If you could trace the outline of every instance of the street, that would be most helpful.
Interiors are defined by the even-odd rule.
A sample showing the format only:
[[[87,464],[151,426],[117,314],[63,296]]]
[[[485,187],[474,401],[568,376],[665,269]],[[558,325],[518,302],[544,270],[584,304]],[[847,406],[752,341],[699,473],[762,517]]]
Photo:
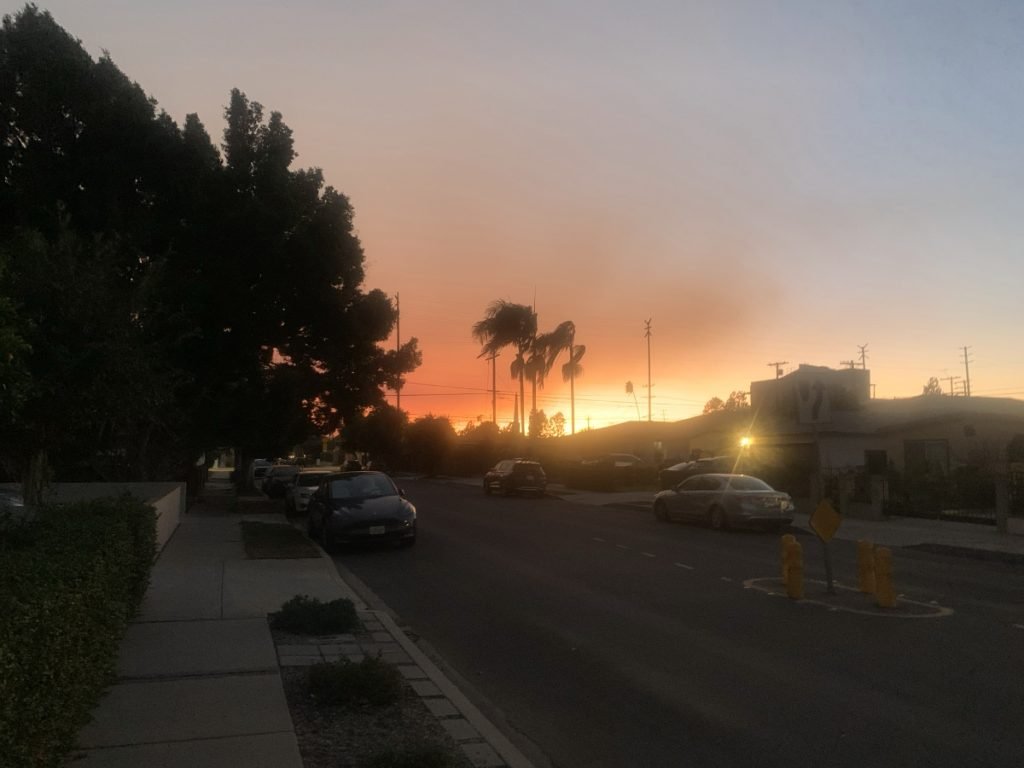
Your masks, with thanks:
[[[479,487],[421,481],[401,481],[419,512],[419,542],[415,548],[350,550],[335,556],[343,575],[353,574],[464,681],[480,704],[536,762],[560,768],[642,766],[1009,766],[1019,764],[1024,750],[1024,577],[1017,566],[896,549],[894,554],[897,591],[923,608],[882,615],[867,597],[846,592],[840,608],[826,604],[820,543],[803,535],[808,599],[799,604],[751,587],[750,579],[765,585],[779,576],[778,535],[754,532],[719,532],[700,527],[660,523],[643,511],[582,506],[554,498],[485,497]],[[856,586],[854,544],[835,541],[832,554],[838,584]]]

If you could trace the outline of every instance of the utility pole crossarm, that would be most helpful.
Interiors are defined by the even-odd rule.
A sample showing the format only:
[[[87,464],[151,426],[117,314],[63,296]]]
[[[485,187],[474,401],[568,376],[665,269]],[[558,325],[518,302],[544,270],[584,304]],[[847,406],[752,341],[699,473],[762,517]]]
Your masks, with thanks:
[[[783,365],[787,365],[789,361],[778,361],[767,363],[768,367],[774,367],[776,372],[776,379],[781,378],[783,374],[782,367]]]

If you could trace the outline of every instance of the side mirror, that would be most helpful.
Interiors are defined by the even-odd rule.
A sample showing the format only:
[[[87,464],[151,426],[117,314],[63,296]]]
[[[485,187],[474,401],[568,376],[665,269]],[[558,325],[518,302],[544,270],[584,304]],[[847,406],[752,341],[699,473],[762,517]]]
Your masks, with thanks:
[[[400,496],[404,498],[406,495],[403,488],[401,487],[397,487],[398,492]]]

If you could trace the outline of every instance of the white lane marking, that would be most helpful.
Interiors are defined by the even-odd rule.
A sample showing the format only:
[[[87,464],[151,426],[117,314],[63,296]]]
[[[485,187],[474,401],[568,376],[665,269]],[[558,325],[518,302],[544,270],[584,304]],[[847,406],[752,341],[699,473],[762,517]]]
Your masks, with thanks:
[[[732,582],[733,580],[732,578],[726,577],[720,577],[722,581],[728,582]]]
[[[593,537],[593,540],[597,542],[600,542],[605,543],[606,541],[605,539],[598,537]]]
[[[1018,628],[1016,629],[1024,630],[1024,624],[1014,624],[1013,627]]]
[[[688,570],[694,570],[693,566],[688,565],[683,563],[675,562],[674,565],[681,568]]]
[[[650,558],[654,558],[657,556],[656,555],[651,553],[645,552],[640,553],[642,554],[646,557]]]
[[[616,547],[623,550],[630,550],[631,548],[625,545],[617,544]]]

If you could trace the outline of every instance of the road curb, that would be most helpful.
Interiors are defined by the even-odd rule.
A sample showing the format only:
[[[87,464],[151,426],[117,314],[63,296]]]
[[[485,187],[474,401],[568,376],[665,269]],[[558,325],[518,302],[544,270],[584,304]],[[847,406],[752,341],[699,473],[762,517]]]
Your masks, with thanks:
[[[368,611],[374,615],[411,658],[467,721],[473,726],[483,739],[497,754],[507,768],[536,768],[446,676],[417,646],[398,626],[386,611]]]

